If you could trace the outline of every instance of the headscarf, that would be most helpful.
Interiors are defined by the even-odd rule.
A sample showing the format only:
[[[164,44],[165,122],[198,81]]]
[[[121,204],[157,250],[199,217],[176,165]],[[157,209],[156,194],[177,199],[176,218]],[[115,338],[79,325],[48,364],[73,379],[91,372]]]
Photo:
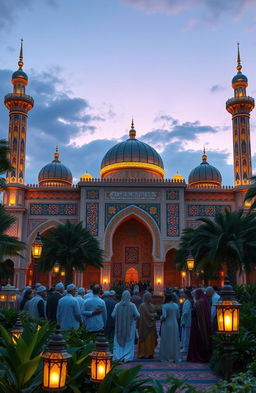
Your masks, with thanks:
[[[143,302],[140,306],[139,308],[140,318],[138,322],[138,326],[139,338],[140,341],[145,341],[148,336],[152,331],[152,330],[156,332],[156,321],[155,323],[156,314],[154,305],[151,302],[152,296],[149,292],[145,292],[143,296]],[[154,337],[157,337],[156,333]]]
[[[130,291],[126,290],[122,293],[121,301],[118,304],[116,309],[115,326],[115,331],[117,339],[118,344],[122,347],[124,347],[126,343],[130,340],[132,323],[134,319],[133,314],[134,311],[133,306],[130,301],[131,299]]]

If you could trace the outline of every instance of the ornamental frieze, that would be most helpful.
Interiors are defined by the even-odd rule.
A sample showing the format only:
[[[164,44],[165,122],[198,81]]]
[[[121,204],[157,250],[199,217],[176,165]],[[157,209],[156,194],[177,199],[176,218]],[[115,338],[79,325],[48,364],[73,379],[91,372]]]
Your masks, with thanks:
[[[193,204],[195,205],[188,205],[187,208],[187,212],[189,217],[214,217],[217,212],[224,212],[225,209],[231,210],[231,206],[229,205],[197,205]]]
[[[113,191],[109,192],[105,192],[105,197],[106,199],[115,200],[153,200],[158,199],[160,195],[159,192],[153,192],[147,191],[149,192],[141,191],[131,191],[133,192],[125,191]]]
[[[106,203],[105,206],[105,228],[106,228],[111,219],[119,212],[129,206],[136,206],[145,211],[152,217],[157,224],[160,230],[161,223],[160,212],[160,204],[156,203],[152,204],[139,204],[119,203]]]

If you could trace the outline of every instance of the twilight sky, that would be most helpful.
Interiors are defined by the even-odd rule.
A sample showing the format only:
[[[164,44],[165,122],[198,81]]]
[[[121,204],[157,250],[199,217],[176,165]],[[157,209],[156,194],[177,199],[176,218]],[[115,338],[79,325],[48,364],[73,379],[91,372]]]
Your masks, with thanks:
[[[24,70],[29,76],[28,94],[35,98],[35,108],[29,113],[27,141],[26,183],[36,183],[38,173],[41,167],[52,160],[56,142],[59,146],[61,161],[70,168],[76,181],[86,170],[98,178],[101,160],[108,149],[116,143],[127,138],[133,115],[138,138],[152,145],[163,157],[167,179],[171,177],[178,171],[187,178],[190,170],[201,162],[201,152],[205,144],[209,161],[221,171],[224,185],[233,185],[231,117],[225,109],[225,101],[232,96],[231,80],[236,71],[236,42],[240,42],[243,71],[249,80],[248,95],[256,96],[256,0],[42,0],[0,0],[0,138],[7,137],[8,121],[8,112],[3,103],[3,96],[13,90],[10,81],[12,72],[16,70],[21,36],[24,40]],[[253,165],[256,172],[256,160],[255,115],[252,111],[251,126]]]

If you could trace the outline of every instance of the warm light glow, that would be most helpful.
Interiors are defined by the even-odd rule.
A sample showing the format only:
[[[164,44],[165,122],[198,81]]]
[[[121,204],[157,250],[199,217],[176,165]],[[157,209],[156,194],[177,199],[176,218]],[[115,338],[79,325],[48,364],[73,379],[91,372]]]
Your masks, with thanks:
[[[66,274],[64,269],[63,268],[60,272],[60,274],[63,278],[65,275]]]
[[[59,264],[56,263],[53,268],[54,273],[57,273],[55,274],[59,273],[60,268]]]
[[[98,365],[97,375],[98,379],[103,380],[105,376],[105,365],[99,364]]]
[[[52,360],[51,359],[48,361],[44,361],[44,368],[43,387],[52,390],[61,388],[65,387],[67,370],[67,361],[61,361],[63,362]]]
[[[1,294],[0,297],[0,301],[4,301],[3,302],[7,300],[7,295],[5,295]]]
[[[186,263],[187,261],[187,267],[189,271],[190,269],[190,271],[194,269],[194,259],[191,255],[191,257],[188,257]]]
[[[184,303],[185,299],[182,297],[179,298],[179,303],[182,304]]]
[[[154,172],[161,176],[163,179],[164,177],[164,169],[154,164],[145,163],[141,162],[119,162],[121,163],[117,163],[109,165],[108,165],[101,169],[100,174],[101,178],[113,171],[120,169],[133,169],[131,168],[140,169],[146,169],[150,171]]]
[[[230,315],[225,315],[224,318],[225,331],[232,331],[232,317],[231,319]]]
[[[50,386],[51,388],[58,387],[59,385],[59,373],[52,371],[50,374]]]
[[[250,208],[252,203],[250,202],[252,201],[246,200],[244,203],[244,205],[245,207]]]
[[[104,278],[103,280],[103,284],[106,285],[108,284],[108,282],[107,278]]]
[[[158,279],[157,281],[157,285],[160,286],[161,284],[161,279]]]
[[[221,333],[234,333],[238,332],[239,328],[239,308],[232,303],[234,302],[225,300],[222,303],[218,302],[217,305],[217,313],[218,331]]]
[[[186,277],[186,273],[187,272],[183,271],[181,273],[182,278],[185,278]]]
[[[10,197],[9,204],[10,206],[14,206],[16,201],[15,202],[15,198],[13,196],[11,199]]]

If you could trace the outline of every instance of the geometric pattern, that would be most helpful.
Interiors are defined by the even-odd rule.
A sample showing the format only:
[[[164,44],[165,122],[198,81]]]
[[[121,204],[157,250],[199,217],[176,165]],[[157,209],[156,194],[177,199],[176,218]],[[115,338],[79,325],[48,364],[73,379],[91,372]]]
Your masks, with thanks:
[[[16,221],[12,224],[11,225],[5,233],[6,235],[11,236],[17,237],[18,233],[18,222],[16,218]]]
[[[106,203],[105,206],[105,228],[106,228],[109,222],[117,213],[126,208],[129,206],[136,206],[145,211],[154,219],[160,229],[161,222],[160,213],[160,204],[156,203],[152,204],[140,204],[120,203]]]
[[[179,200],[179,191],[166,191],[166,199],[169,200]]]
[[[37,200],[42,199],[48,200],[51,199],[57,200],[74,199],[80,199],[80,194],[79,192],[75,190],[69,191],[48,191],[30,190],[32,191],[27,191],[26,196],[26,200],[35,199]]]
[[[58,215],[63,216],[61,215],[70,216],[75,216],[77,213],[77,204],[66,203],[64,204],[55,204],[51,203],[45,204],[44,203],[40,204],[36,204],[32,203],[31,205],[30,203],[30,215],[47,215],[54,216]]]
[[[179,215],[179,204],[177,203],[168,203],[166,206],[166,212],[167,218],[166,216],[167,226],[167,236],[170,237],[175,237],[179,236],[180,232]]]
[[[99,220],[99,203],[95,202],[93,203],[86,203],[86,227],[90,232],[93,236],[98,236]]]
[[[113,263],[112,266],[112,274],[113,278],[118,278],[122,277],[122,263]]]
[[[127,247],[129,246],[125,247],[125,263],[128,264],[138,264],[139,262],[139,247]]]
[[[86,199],[90,199],[94,200],[95,199],[99,199],[99,190],[87,190],[86,193]]]
[[[225,208],[226,209],[230,211],[231,210],[231,206],[229,205],[188,205],[188,216],[193,217],[213,217],[218,212],[224,212]]]

